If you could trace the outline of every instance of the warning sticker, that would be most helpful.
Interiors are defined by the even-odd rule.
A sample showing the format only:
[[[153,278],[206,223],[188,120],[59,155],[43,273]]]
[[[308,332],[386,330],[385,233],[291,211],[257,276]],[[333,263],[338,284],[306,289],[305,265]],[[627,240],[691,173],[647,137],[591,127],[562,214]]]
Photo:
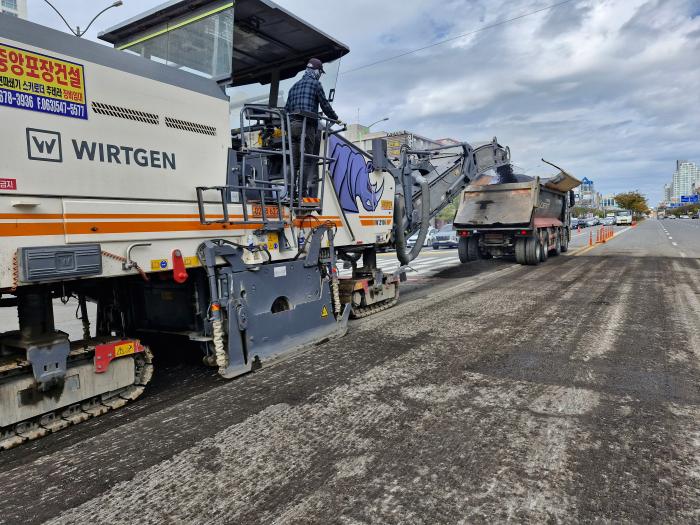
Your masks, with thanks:
[[[154,259],[156,260],[151,260],[151,270],[154,271],[160,270],[164,270],[168,268],[168,260],[166,259]]]
[[[0,178],[0,190],[17,190],[17,186],[16,179],[8,178]]]
[[[268,250],[272,251],[273,250],[277,250],[279,246],[278,241],[279,241],[278,234],[276,233],[269,233],[267,236],[267,244]]]
[[[321,316],[323,318],[328,317],[328,310],[326,306],[325,305],[322,307]]]
[[[87,105],[85,92],[84,69],[82,65],[62,60],[45,55],[24,50],[0,43],[0,105],[82,119],[87,119]]]

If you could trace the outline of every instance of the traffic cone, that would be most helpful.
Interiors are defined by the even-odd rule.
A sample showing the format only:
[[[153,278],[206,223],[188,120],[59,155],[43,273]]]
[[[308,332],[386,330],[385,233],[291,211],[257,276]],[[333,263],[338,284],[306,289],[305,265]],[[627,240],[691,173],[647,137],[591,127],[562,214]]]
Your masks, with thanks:
[[[593,246],[592,233],[592,231],[589,231],[589,246]]]

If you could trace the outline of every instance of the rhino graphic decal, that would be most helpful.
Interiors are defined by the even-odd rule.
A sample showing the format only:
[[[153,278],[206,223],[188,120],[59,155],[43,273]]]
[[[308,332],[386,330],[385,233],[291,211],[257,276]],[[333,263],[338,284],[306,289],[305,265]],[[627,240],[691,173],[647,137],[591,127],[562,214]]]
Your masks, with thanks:
[[[378,187],[370,182],[369,174],[374,170],[371,161],[365,161],[365,157],[351,146],[333,134],[329,141],[329,147],[330,157],[335,160],[331,165],[331,177],[342,208],[346,212],[359,212],[357,201],[359,199],[364,209],[369,212],[376,210],[384,189],[384,184]]]

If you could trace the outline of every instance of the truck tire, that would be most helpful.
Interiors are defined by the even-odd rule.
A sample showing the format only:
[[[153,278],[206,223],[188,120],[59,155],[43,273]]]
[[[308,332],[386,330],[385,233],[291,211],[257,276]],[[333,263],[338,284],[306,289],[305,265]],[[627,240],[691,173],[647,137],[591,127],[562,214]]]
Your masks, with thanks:
[[[522,265],[527,264],[526,252],[527,238],[517,238],[515,242],[515,258],[516,262]]]
[[[478,239],[475,237],[460,237],[458,245],[458,254],[461,262],[463,263],[475,261],[479,258],[479,252]]]
[[[548,259],[549,245],[549,238],[548,234],[546,234],[541,242],[540,257],[540,262],[544,262]]]
[[[541,261],[541,257],[542,245],[538,237],[532,237],[526,238],[525,249],[525,256],[526,264],[531,265],[538,265]]]
[[[569,233],[566,229],[562,231],[561,240],[561,252],[564,253],[568,251],[568,237]]]
[[[562,237],[560,232],[556,233],[555,246],[550,255],[552,256],[556,256],[560,255],[561,251],[561,245],[562,247],[561,241]]]
[[[458,245],[458,253],[459,259],[461,263],[465,263],[469,262],[468,251],[468,238],[464,237],[460,237]]]

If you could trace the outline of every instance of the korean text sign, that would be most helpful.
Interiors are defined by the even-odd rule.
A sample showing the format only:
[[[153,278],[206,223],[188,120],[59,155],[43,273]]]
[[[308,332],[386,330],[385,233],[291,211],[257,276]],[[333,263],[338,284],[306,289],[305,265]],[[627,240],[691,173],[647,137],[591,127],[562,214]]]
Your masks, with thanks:
[[[87,111],[84,72],[82,65],[62,60],[41,54],[24,50],[0,43],[0,105],[60,115],[74,118],[87,119]]]

